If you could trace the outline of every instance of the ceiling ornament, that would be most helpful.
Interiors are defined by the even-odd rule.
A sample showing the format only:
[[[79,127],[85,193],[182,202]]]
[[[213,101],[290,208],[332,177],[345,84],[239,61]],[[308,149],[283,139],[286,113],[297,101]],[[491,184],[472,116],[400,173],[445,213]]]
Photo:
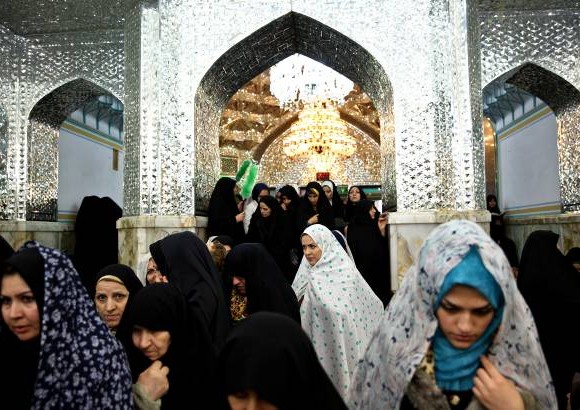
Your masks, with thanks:
[[[340,105],[344,104],[345,96],[353,90],[354,83],[347,78],[332,69],[305,56],[298,54],[294,54],[270,68],[270,92],[280,101],[280,106],[286,109],[301,109],[307,104],[319,102],[325,100],[330,100]]]
[[[329,100],[317,103],[308,103],[298,115],[298,120],[291,126],[283,140],[283,152],[292,159],[311,157],[333,159],[333,158],[344,159],[352,156],[356,148],[356,141],[349,133],[348,125],[341,119],[336,103]]]

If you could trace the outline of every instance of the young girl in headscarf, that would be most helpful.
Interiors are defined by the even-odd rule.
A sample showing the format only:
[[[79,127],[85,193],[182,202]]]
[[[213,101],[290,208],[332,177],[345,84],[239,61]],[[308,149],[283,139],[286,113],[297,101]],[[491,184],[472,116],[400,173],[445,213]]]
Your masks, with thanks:
[[[314,224],[323,224],[331,230],[335,228],[332,208],[320,184],[314,181],[307,184],[304,195],[301,199],[297,214],[297,224],[300,233],[307,227]]]
[[[446,223],[436,228],[426,239],[420,251],[417,263],[407,272],[402,284],[389,305],[382,320],[357,368],[349,395],[350,409],[480,409],[557,409],[553,386],[539,342],[535,324],[527,306],[517,288],[508,262],[502,251],[482,228],[470,221],[459,220]]]
[[[131,380],[124,350],[102,321],[70,260],[58,251],[29,241],[22,249],[6,260],[6,267],[1,273],[0,291],[2,311],[2,321],[0,325],[0,382],[3,407],[14,409],[51,409],[56,408],[79,409],[132,409]]]

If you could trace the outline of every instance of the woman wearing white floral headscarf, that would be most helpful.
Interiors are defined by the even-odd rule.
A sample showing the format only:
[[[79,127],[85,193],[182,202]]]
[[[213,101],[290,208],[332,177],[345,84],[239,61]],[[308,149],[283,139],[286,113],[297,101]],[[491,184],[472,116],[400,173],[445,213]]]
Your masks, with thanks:
[[[468,221],[451,221],[436,228],[428,237],[420,250],[418,262],[407,273],[401,287],[395,295],[374,335],[362,360],[358,363],[349,393],[350,408],[355,409],[482,409],[558,409],[548,369],[539,342],[537,331],[529,309],[518,290],[508,262],[500,247],[476,224]]]
[[[361,357],[369,340],[383,313],[383,304],[362,277],[353,262],[328,228],[318,223],[305,229],[301,237],[304,256],[292,286],[301,304],[300,311],[302,327],[311,339],[323,367],[339,392],[344,397],[348,389],[352,373],[357,362]]]

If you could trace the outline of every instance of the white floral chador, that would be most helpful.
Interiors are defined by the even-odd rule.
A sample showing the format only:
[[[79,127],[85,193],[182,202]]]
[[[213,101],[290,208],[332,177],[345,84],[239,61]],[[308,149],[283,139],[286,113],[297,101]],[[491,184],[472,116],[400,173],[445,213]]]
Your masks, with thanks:
[[[303,298],[300,310],[302,327],[311,339],[320,361],[340,394],[344,397],[348,389],[352,373],[357,362],[361,357],[383,313],[383,304],[368,285],[357,269],[354,263],[341,246],[329,229],[322,225],[316,224],[307,228],[303,233],[309,235],[322,250],[322,257],[314,266],[310,266],[307,260],[303,258],[292,286],[299,300]]]

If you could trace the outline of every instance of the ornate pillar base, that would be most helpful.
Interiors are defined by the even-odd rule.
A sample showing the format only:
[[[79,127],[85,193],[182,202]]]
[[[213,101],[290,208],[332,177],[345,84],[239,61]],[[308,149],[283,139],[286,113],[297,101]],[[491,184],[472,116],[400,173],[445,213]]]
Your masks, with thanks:
[[[461,219],[471,220],[479,224],[489,233],[490,213],[485,210],[470,210],[466,211],[450,210],[434,210],[432,211],[406,211],[389,213],[389,235],[391,278],[391,283],[392,289],[398,289],[405,273],[416,260],[420,249],[425,239],[432,230],[439,225],[450,220]]]
[[[206,240],[207,217],[188,215],[162,216],[156,215],[143,215],[139,216],[123,217],[118,220],[117,224],[119,243],[119,262],[127,265],[133,268],[139,277],[144,280],[149,251],[149,245],[154,242],[173,233],[184,231],[191,231],[196,233],[201,239]]]
[[[21,247],[27,241],[32,240],[36,241],[45,246],[59,249],[68,254],[72,254],[74,250],[74,225],[65,223],[56,222],[34,221],[27,221],[10,220],[6,221],[0,221],[0,233],[15,250]]]

